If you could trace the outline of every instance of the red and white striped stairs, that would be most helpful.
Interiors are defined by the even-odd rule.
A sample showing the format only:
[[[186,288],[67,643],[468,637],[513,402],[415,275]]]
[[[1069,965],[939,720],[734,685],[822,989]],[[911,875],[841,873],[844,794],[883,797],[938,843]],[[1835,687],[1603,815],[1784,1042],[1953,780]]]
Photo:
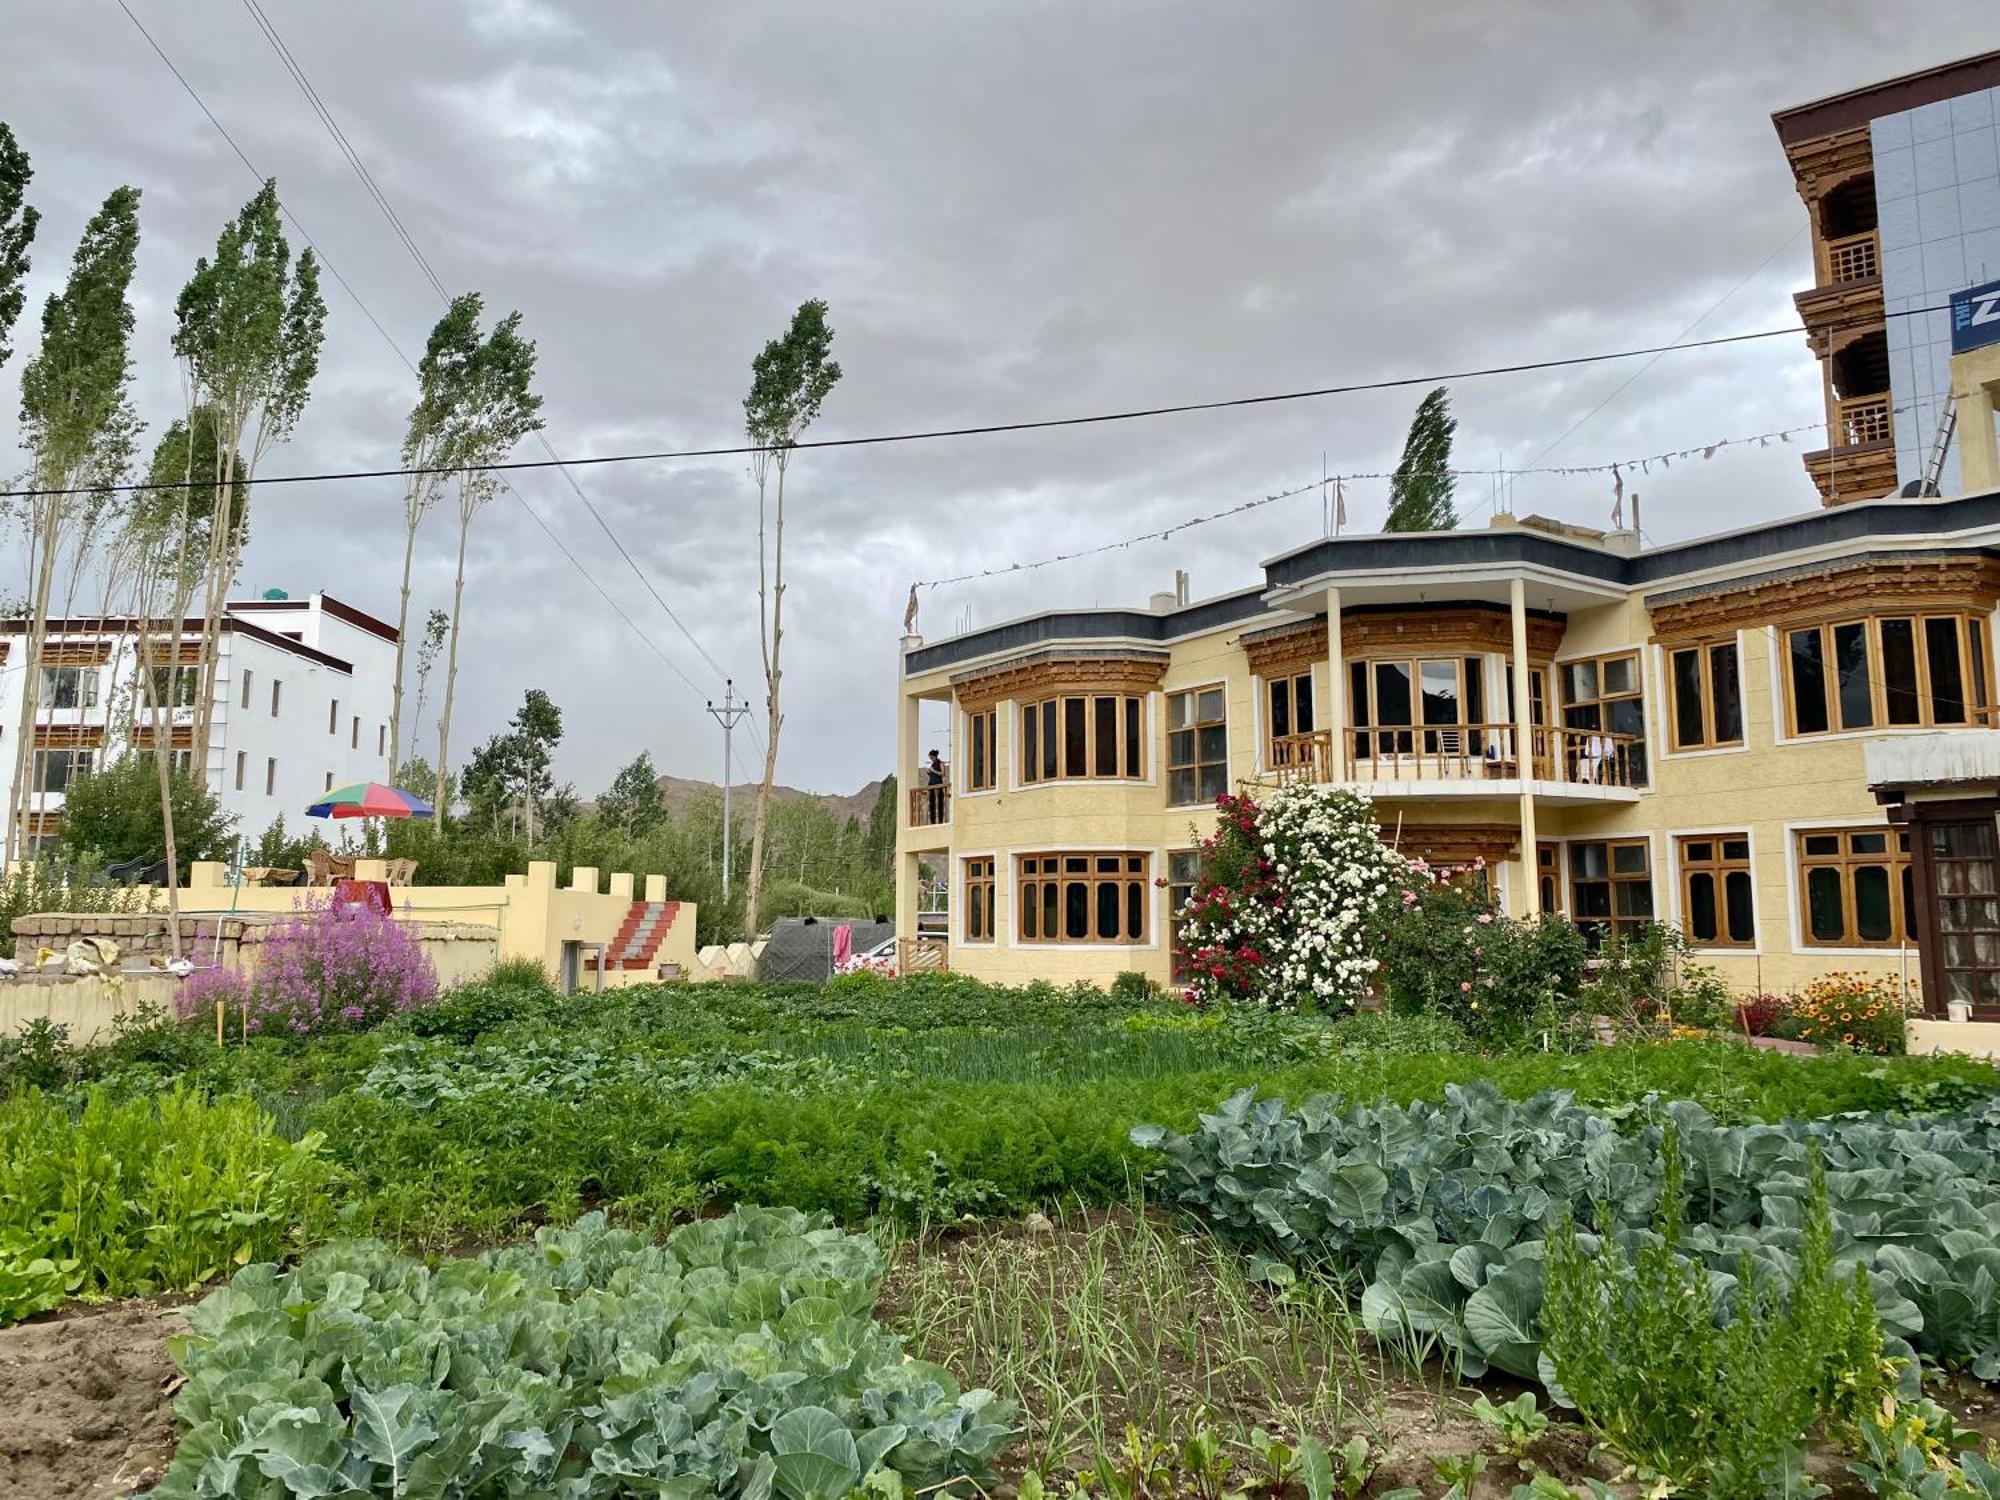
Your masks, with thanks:
[[[651,968],[666,935],[676,921],[681,903],[670,901],[635,901],[606,951],[604,962],[606,969],[641,970]]]

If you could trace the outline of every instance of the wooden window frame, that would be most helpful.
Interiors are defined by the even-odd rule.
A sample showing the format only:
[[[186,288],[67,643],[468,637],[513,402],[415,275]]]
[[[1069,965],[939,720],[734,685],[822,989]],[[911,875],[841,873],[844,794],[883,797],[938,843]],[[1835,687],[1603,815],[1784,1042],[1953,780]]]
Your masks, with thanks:
[[[1348,688],[1346,707],[1351,735],[1351,751],[1356,759],[1369,759],[1379,751],[1384,756],[1445,753],[1436,737],[1439,732],[1464,731],[1467,735],[1458,754],[1484,755],[1484,738],[1478,731],[1491,723],[1486,717],[1486,654],[1478,652],[1462,652],[1454,655],[1381,653],[1347,658]],[[1447,662],[1453,666],[1459,715],[1455,723],[1426,723],[1422,718],[1422,669],[1425,664]],[[1376,721],[1376,673],[1383,664],[1408,668],[1412,722],[1405,724],[1381,724]],[[1477,714],[1473,711],[1474,682],[1479,701]],[[1361,692],[1355,691],[1358,673]]]
[[[1181,912],[1199,879],[1200,850],[1195,848],[1167,850],[1166,859],[1167,922],[1170,960],[1170,978],[1180,980],[1187,976],[1181,942]],[[1182,859],[1188,862],[1184,868],[1177,864]],[[1186,879],[1179,878],[1185,872]]]
[[[1569,919],[1580,928],[1601,928],[1604,933],[1617,933],[1621,939],[1630,937],[1641,928],[1659,922],[1657,896],[1653,888],[1653,857],[1650,837],[1570,839],[1565,854],[1569,896]],[[1653,909],[1644,915],[1620,915],[1618,889],[1627,885],[1644,885],[1648,892],[1647,905]],[[1582,909],[1586,904],[1578,898],[1579,889],[1585,884],[1606,886],[1606,916],[1584,916]],[[1601,844],[1605,851],[1605,873],[1601,876],[1580,877],[1578,851]],[[1617,851],[1636,847],[1645,853],[1644,872],[1617,871]]]
[[[1538,840],[1536,847],[1535,875],[1542,914],[1560,916],[1566,914],[1569,904],[1562,842],[1558,840]],[[1553,902],[1547,899],[1551,887],[1555,898]]]
[[[1209,805],[1229,789],[1228,712],[1226,683],[1211,683],[1165,694],[1167,804],[1171,807],[1193,807]],[[1202,731],[1219,728],[1224,732],[1221,759],[1204,758],[1201,752]],[[1192,777],[1192,798],[1176,798],[1173,788],[1174,776],[1185,771]],[[1201,700],[1212,694],[1221,700],[1221,711],[1216,718],[1201,717]],[[1203,793],[1204,771],[1220,771],[1218,790],[1212,795]],[[1191,702],[1190,719],[1183,725],[1175,725],[1175,704],[1184,700]],[[1190,757],[1184,761],[1179,759],[1175,740],[1184,736]]]
[[[31,746],[29,768],[29,788],[31,792],[67,795],[70,784],[95,773],[99,751],[90,745]],[[51,757],[64,756],[64,777],[62,786],[52,786],[48,783],[46,768]]]
[[[1702,950],[1748,950],[1757,947],[1754,855],[1748,830],[1683,834],[1675,836],[1675,855],[1682,930],[1689,947]],[[1697,881],[1705,879],[1711,883],[1717,924],[1714,937],[1699,938],[1693,926],[1694,892]],[[1742,876],[1750,887],[1750,924],[1748,933],[1739,936],[1731,927],[1728,900],[1728,884],[1733,876]],[[1741,855],[1727,852],[1730,845],[1741,843]]]
[[[965,919],[960,941],[970,944],[992,945],[997,941],[995,907],[997,888],[997,862],[994,856],[967,857],[962,862]]]
[[[1917,920],[1909,827],[1879,824],[1800,828],[1792,830],[1792,854],[1797,893],[1799,942],[1804,949],[1894,951],[1917,943]],[[1854,879],[1857,870],[1878,866],[1887,867],[1890,904],[1890,931],[1885,938],[1867,939],[1860,934]],[[1842,913],[1842,934],[1837,938],[1820,938],[1813,931],[1810,877],[1815,870],[1835,870],[1839,878]],[[1884,836],[1885,852],[1855,851],[1852,841],[1856,837]],[[1810,853],[1807,840],[1837,838],[1839,846],[1836,852]]]
[[[1060,851],[1016,855],[1014,872],[1016,887],[1015,925],[1017,941],[1024,945],[1079,947],[1144,947],[1151,941],[1151,854],[1141,851]],[[1102,937],[1102,889],[1115,888],[1118,937]],[[1083,888],[1083,936],[1071,935],[1070,890],[1079,886]],[[1059,930],[1052,935],[1043,930],[1052,919]]]
[[[1845,616],[1816,622],[1776,626],[1787,738],[1812,739],[1829,735],[1895,732],[1923,728],[1977,727],[1992,723],[1993,670],[1989,624],[1982,614],[1964,610],[1933,610]],[[1910,622],[1915,660],[1917,719],[1890,721],[1882,627],[1889,622]],[[1834,655],[1835,631],[1863,629],[1870,718],[1867,724],[1847,725],[1842,708]],[[1962,718],[1941,720],[1936,717],[1936,694],[1931,667],[1930,624],[1935,621],[1953,624],[1960,670]],[[1823,675],[1822,694],[1827,727],[1803,730],[1799,724],[1799,704],[1794,672],[1794,637],[1816,635]]]
[[[78,664],[42,665],[37,707],[44,710],[79,711],[100,706],[101,677],[98,667]],[[75,701],[68,704],[58,703],[58,686],[66,674],[74,674]]]
[[[1295,735],[1317,733],[1320,714],[1320,696],[1314,683],[1312,668],[1308,667],[1256,678],[1263,733],[1264,762],[1267,767],[1280,764],[1275,744],[1278,739]],[[1285,688],[1286,713],[1289,726],[1284,737],[1276,734],[1272,692],[1281,685]],[[1298,724],[1298,686],[1301,681],[1306,683],[1311,704],[1313,724],[1301,728]]]
[[[1021,782],[1024,786],[1066,781],[1107,781],[1140,782],[1146,780],[1146,695],[1126,693],[1061,693],[1023,702],[1019,709]],[[1100,773],[1100,703],[1113,703],[1113,759],[1119,770]],[[1081,717],[1083,736],[1080,771],[1070,768],[1067,725],[1074,704]],[[1054,735],[1054,772],[1046,771],[1049,733]],[[1028,727],[1029,716],[1036,716],[1035,728]]]
[[[962,791],[968,793],[996,790],[998,785],[997,742],[998,703],[964,713],[965,754],[963,758],[967,774]]]
[[[1743,748],[1746,743],[1743,684],[1743,660],[1738,638],[1733,634],[1727,638],[1677,644],[1666,649],[1666,708],[1668,743],[1675,752],[1691,752]],[[1721,738],[1717,726],[1717,703],[1715,695],[1715,654],[1726,651],[1735,658],[1736,705],[1736,734],[1730,738]],[[1691,654],[1696,658],[1701,738],[1693,741],[1682,739],[1677,662],[1682,656]]]
[[[1555,724],[1566,731],[1612,735],[1631,733],[1610,726],[1609,705],[1630,701],[1638,703],[1640,726],[1629,753],[1638,772],[1629,778],[1633,787],[1647,787],[1652,785],[1642,652],[1634,647],[1553,661],[1552,665],[1559,699],[1554,711]],[[1588,665],[1596,667],[1598,692],[1592,697],[1571,698],[1570,680],[1573,669]],[[1604,692],[1605,666],[1622,661],[1631,662],[1633,687],[1614,693]],[[1597,708],[1597,726],[1570,724],[1570,711]]]

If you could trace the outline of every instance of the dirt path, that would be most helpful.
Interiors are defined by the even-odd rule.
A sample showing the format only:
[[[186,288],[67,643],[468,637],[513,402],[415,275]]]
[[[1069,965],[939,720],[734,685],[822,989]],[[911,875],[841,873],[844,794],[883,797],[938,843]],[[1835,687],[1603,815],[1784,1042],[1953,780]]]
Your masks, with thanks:
[[[127,1495],[157,1480],[174,1447],[171,1392],[179,1374],[166,1353],[164,1338],[184,1326],[175,1310],[150,1303],[127,1303],[110,1309],[24,1325],[0,1333],[0,1494],[11,1500],[100,1500]]]

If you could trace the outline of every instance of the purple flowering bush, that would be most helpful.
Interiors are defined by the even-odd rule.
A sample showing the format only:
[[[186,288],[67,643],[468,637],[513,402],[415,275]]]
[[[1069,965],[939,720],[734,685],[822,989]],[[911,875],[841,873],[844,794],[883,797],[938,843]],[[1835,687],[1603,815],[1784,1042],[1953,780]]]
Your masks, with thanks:
[[[249,1031],[303,1034],[369,1029],[401,1013],[433,1002],[439,990],[435,971],[418,938],[387,916],[363,905],[336,903],[304,910],[268,935],[253,973],[247,978],[227,969],[197,970],[182,986],[177,1005],[184,1018],[212,1015],[216,999],[223,999],[232,1015],[241,1013],[247,1001]]]

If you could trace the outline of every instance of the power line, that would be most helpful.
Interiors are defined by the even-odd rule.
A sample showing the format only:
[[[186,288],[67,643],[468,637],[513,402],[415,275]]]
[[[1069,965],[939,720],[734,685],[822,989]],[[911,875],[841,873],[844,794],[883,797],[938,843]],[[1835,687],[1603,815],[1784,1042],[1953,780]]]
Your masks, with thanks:
[[[284,40],[256,0],[243,0],[244,5],[376,206],[441,301],[450,304],[451,294],[408,228]],[[728,675],[657,590],[556,453],[545,432],[537,431],[537,441],[628,567],[715,675],[726,679]]]
[[[1542,371],[1669,353],[1733,345],[1774,338],[1801,336],[1801,327],[1786,327],[1629,349],[1362,382],[1353,382],[1293,391],[1122,410],[1080,416],[993,423],[841,438],[807,439],[784,445],[760,444],[627,452],[548,460],[511,460],[487,464],[321,472],[258,478],[258,485],[298,484],[486,471],[507,472],[750,455],[788,450],[855,448],[1122,422],[1153,417],[1240,408]],[[79,494],[101,494],[191,487],[186,481],[169,481],[59,490],[0,490],[0,498]],[[1944,305],[1884,313],[1886,319],[1947,311]]]
[[[687,675],[605,590],[513,484],[503,479],[501,483],[553,545],[633,633],[665,665],[697,696],[704,691]],[[116,0],[121,10],[257,183],[266,179],[197,91],[124,0]],[[358,293],[326,255],[294,211],[280,201],[281,211],[389,348],[414,376],[416,366]],[[178,483],[175,488],[195,487]]]

